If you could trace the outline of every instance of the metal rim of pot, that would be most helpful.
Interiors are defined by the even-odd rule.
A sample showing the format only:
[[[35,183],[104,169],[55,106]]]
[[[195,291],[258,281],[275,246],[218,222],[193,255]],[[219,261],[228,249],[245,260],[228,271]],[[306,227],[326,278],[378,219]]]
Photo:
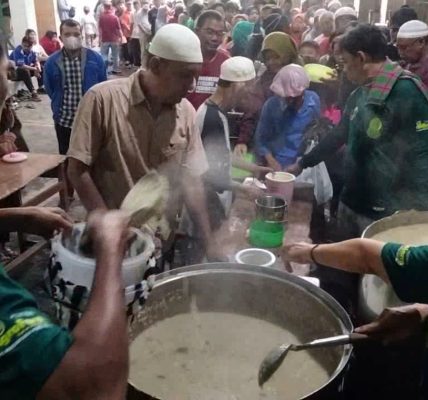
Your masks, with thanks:
[[[241,273],[255,275],[262,275],[278,281],[286,281],[295,285],[303,288],[312,295],[323,302],[335,316],[344,334],[352,332],[354,328],[349,316],[344,309],[333,297],[323,290],[312,284],[302,279],[287,272],[264,267],[244,264],[230,263],[210,263],[208,264],[200,264],[179,268],[159,274],[155,276],[153,290],[157,287],[187,277],[202,275],[209,273],[225,273],[236,274]],[[339,364],[329,378],[327,382],[315,390],[301,398],[299,400],[309,399],[313,396],[329,386],[342,372],[348,364],[352,353],[352,345],[345,345],[343,354]],[[136,393],[143,393],[129,381],[128,384]],[[147,399],[158,400],[169,400],[167,399],[159,399],[144,393]]]

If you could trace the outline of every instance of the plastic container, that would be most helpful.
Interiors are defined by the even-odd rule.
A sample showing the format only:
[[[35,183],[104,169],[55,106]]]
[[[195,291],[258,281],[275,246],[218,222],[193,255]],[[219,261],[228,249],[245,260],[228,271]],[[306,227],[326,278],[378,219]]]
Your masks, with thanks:
[[[288,205],[290,205],[292,201],[294,190],[294,186],[296,178],[295,176],[289,173],[285,172],[273,172],[266,174],[265,184],[266,182],[267,191],[272,194],[281,197],[286,200]]]
[[[244,180],[244,179],[253,175],[250,171],[245,170],[233,167],[231,173],[232,179],[240,180]],[[250,153],[246,153],[243,157],[244,160],[250,163],[254,163],[255,161],[255,157],[254,155]]]
[[[245,249],[237,253],[235,257],[236,261],[240,264],[244,264],[253,265],[264,267],[271,267],[275,264],[276,259],[275,255],[269,251],[263,249],[253,248]]]
[[[259,220],[255,220],[250,224],[249,237],[249,241],[253,246],[267,248],[273,248],[282,246],[285,232],[284,225],[281,223],[272,223]]]
[[[91,288],[95,270],[95,259],[85,257],[76,253],[76,251],[71,249],[76,245],[69,246],[65,245],[61,233],[52,239],[52,263],[59,264],[61,267],[59,274],[64,281],[71,282],[75,285]],[[132,228],[136,238],[130,247],[128,253],[131,255],[123,261],[122,272],[123,281],[125,287],[133,285],[142,281],[144,274],[150,267],[149,262],[154,253],[155,247],[152,239],[148,234],[144,233],[139,230]],[[73,241],[79,243],[85,224],[81,223],[74,226],[72,235]]]

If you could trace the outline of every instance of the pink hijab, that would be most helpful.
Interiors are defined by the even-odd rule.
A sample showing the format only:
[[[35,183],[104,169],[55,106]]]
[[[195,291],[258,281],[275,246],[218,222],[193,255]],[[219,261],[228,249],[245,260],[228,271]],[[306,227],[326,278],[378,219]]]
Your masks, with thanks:
[[[306,72],[302,66],[295,64],[289,64],[281,69],[274,78],[271,86],[270,87],[271,91],[276,95],[283,98],[290,97],[297,97],[301,95],[309,86],[310,82],[309,78]]]

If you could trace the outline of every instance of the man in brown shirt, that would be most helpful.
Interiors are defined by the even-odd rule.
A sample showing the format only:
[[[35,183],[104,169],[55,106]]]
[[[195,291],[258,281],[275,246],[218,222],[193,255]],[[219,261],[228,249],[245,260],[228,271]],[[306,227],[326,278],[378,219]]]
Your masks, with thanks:
[[[182,193],[187,208],[200,230],[207,248],[207,255],[217,258],[216,244],[210,244],[211,232],[206,211],[206,201],[200,176],[207,171],[207,163],[200,137],[195,130],[195,111],[189,102],[184,98],[193,85],[200,71],[202,60],[199,38],[186,27],[176,24],[169,24],[159,30],[151,45],[146,70],[140,70],[128,78],[111,81],[93,87],[82,99],[75,119],[69,151],[69,176],[85,207],[89,211],[98,208],[118,208],[126,195],[136,182],[151,169],[156,169],[169,178],[172,196],[177,200]],[[178,210],[180,201],[170,201]]]

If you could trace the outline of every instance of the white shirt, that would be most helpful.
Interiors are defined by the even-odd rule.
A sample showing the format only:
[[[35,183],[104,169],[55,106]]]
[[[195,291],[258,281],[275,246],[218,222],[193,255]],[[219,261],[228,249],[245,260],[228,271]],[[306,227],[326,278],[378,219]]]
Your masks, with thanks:
[[[87,35],[96,35],[97,33],[97,23],[93,15],[91,14],[87,14],[89,15],[84,15],[81,19],[81,25],[86,36]]]
[[[140,31],[139,24],[141,20],[141,10],[137,11],[134,11],[131,15],[131,22],[133,27],[131,35],[131,38],[135,39],[139,39],[140,37]]]

